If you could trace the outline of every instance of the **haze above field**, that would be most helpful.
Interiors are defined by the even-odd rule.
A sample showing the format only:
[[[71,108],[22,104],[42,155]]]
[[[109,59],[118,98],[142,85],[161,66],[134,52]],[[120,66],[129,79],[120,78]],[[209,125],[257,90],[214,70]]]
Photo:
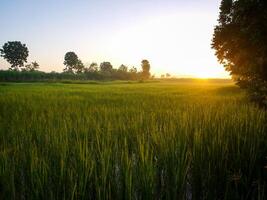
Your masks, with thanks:
[[[75,51],[85,64],[92,62],[110,61],[115,68],[122,64],[139,67],[142,59],[150,60],[152,74],[170,73],[179,77],[202,77],[225,78],[229,76],[218,62],[210,45],[212,37],[213,29],[217,22],[220,0],[191,0],[187,1],[177,0],[135,0],[131,1],[113,0],[86,1],[82,0],[51,0],[43,1],[29,0],[25,1],[19,0],[3,0],[0,7],[1,17],[0,26],[1,32],[0,43],[1,47],[6,41],[18,40],[26,44],[30,52],[29,61],[37,61],[40,65],[40,70],[49,71],[62,71],[64,55],[67,51]],[[7,69],[10,65],[0,58],[0,69]]]

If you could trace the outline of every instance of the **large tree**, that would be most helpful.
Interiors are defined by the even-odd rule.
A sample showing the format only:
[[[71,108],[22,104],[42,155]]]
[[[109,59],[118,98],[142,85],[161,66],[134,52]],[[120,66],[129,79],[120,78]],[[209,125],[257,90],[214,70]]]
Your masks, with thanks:
[[[104,62],[100,64],[100,71],[103,73],[108,74],[112,72],[113,67],[110,62]]]
[[[215,28],[212,46],[216,51],[216,55],[218,59],[230,73],[236,82],[241,86],[248,89],[254,98],[263,103],[267,103],[266,99],[267,91],[267,15],[267,0],[222,0],[220,8],[220,13],[218,21],[219,23]]]
[[[73,73],[75,70],[77,73],[81,73],[83,71],[84,67],[84,66],[82,62],[78,57],[75,52],[67,52],[65,55],[64,60],[64,64],[66,67],[64,70],[64,71]]]
[[[148,60],[142,60],[141,64],[142,70],[142,78],[144,79],[148,79],[150,76],[150,64]]]
[[[29,54],[28,48],[27,48],[25,44],[23,44],[19,41],[9,41],[3,45],[2,49],[0,49],[1,56],[5,59],[11,64],[11,68],[9,69],[18,70],[21,66],[22,68],[27,61],[27,58]]]

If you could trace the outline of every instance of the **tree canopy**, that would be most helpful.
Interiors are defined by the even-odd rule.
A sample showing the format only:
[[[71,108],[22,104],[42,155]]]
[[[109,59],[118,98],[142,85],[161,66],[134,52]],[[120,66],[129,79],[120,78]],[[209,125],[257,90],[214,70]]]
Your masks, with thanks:
[[[92,62],[89,67],[88,70],[90,72],[97,72],[98,70],[98,64],[96,62]]]
[[[123,72],[127,72],[128,71],[128,67],[122,64],[118,69],[119,71]]]
[[[143,79],[148,79],[150,76],[150,64],[148,60],[142,60],[141,64],[142,70],[142,75]]]
[[[104,62],[100,64],[100,71],[103,73],[111,73],[113,68],[113,67],[110,62]]]
[[[267,100],[266,98],[267,90],[266,84],[267,80],[267,0],[222,0],[220,8],[220,12],[218,22],[220,23],[215,27],[212,46],[216,51],[216,55],[220,63],[224,64],[226,70],[230,72],[235,81],[241,86],[248,89],[253,96],[258,100],[262,102]]]
[[[23,44],[19,41],[9,41],[3,45],[2,49],[0,49],[1,56],[5,59],[11,64],[11,68],[9,69],[17,70],[21,67],[27,62],[27,58],[29,54],[28,48],[27,48],[25,44]]]
[[[25,65],[25,68],[22,70],[29,71],[34,71],[38,69],[39,68],[39,64],[35,61],[29,64]]]
[[[109,62],[102,62],[98,68],[98,64],[94,62],[89,65],[90,66],[85,67],[83,63],[79,58],[75,52],[71,51],[66,53],[64,57],[64,63],[65,67],[62,73],[53,72],[49,73],[38,71],[39,65],[36,61],[27,64],[27,58],[29,53],[27,46],[18,41],[14,41],[12,42],[8,42],[4,44],[2,49],[0,49],[0,56],[4,57],[11,65],[11,69],[14,69],[14,71],[10,71],[0,70],[0,80],[9,81],[33,81],[54,79],[63,80],[61,79],[80,80],[144,80],[150,78],[150,65],[148,60],[142,60],[141,65],[143,71],[138,71],[136,67],[129,68],[123,64],[117,68],[113,68],[112,64]]]
[[[82,62],[78,57],[75,52],[68,52],[65,54],[64,61],[64,65],[67,67],[63,70],[66,72],[71,72],[72,74],[75,70],[76,73],[80,73],[83,72],[84,66]]]

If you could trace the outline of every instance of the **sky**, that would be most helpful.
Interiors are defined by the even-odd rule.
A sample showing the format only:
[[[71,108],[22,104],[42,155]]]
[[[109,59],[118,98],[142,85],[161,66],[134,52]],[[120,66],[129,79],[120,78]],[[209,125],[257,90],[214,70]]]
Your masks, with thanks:
[[[218,62],[211,47],[211,43],[214,26],[216,25],[219,11],[220,0],[101,0],[1,0],[0,5],[1,18],[0,23],[0,46],[9,41],[20,41],[26,44],[29,50],[28,62],[37,61],[40,66],[40,70],[48,72],[53,71],[62,72],[65,52],[74,51],[86,66],[93,62],[100,63],[106,61],[110,61],[115,69],[123,63],[130,67],[135,66],[140,70],[141,60],[146,59],[150,61],[152,74],[159,76],[165,73],[169,73],[177,77],[222,78],[229,77],[222,66]],[[6,69],[10,66],[4,59],[0,57],[0,69]]]

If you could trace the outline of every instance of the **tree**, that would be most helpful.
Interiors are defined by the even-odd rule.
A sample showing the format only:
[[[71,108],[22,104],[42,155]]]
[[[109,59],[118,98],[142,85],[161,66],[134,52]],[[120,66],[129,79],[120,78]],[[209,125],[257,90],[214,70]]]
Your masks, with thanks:
[[[130,68],[128,72],[129,74],[129,79],[132,80],[138,80],[139,78],[139,74],[136,72],[138,72],[136,66],[135,68],[134,66]]]
[[[68,72],[73,73],[75,69],[76,73],[80,73],[83,72],[84,66],[82,62],[78,57],[75,52],[67,52],[65,55],[64,61],[64,65],[67,67],[63,70],[66,72]]]
[[[148,79],[150,76],[150,64],[148,60],[142,60],[141,64],[142,70],[142,78],[144,79]]]
[[[2,49],[0,49],[1,56],[5,59],[11,64],[11,68],[9,69],[18,70],[20,66],[21,67],[27,62],[27,58],[29,54],[28,48],[27,48],[25,44],[23,44],[19,41],[9,41],[3,45]]]
[[[137,73],[137,68],[133,66],[133,67],[129,69],[129,72],[132,73]]]
[[[246,88],[250,93],[254,99],[262,103],[267,104],[267,25],[267,0],[261,0],[254,1],[250,0],[222,0],[220,8],[219,23],[215,28],[213,37],[212,46],[216,51],[216,55],[219,61],[224,65],[226,70],[229,71],[233,78],[239,86]]]
[[[34,71],[39,68],[39,64],[35,61],[29,64],[25,65],[25,69],[23,70],[28,71]]]
[[[79,61],[78,57],[75,52],[67,52],[65,55],[64,61],[64,65],[67,67],[63,70],[65,71],[68,72],[73,72],[73,70]]]
[[[117,70],[115,68],[114,70],[113,77],[116,79],[123,80],[127,80],[131,79],[131,73],[128,73],[128,67],[122,64]]]
[[[100,64],[100,71],[103,73],[107,74],[112,72],[113,67],[110,62],[104,62]]]
[[[33,62],[32,63],[33,70],[35,70],[39,68],[39,64],[35,61]]]
[[[172,77],[170,76],[172,75],[168,73],[167,72],[165,77],[168,78]]]
[[[94,62],[90,64],[88,71],[91,72],[97,72],[98,70],[98,64]]]
[[[84,70],[84,66],[81,60],[78,60],[77,64],[74,66],[74,68],[76,71],[76,73],[82,73]]]
[[[129,71],[128,70],[128,67],[122,64],[118,69],[118,71],[125,72]]]

